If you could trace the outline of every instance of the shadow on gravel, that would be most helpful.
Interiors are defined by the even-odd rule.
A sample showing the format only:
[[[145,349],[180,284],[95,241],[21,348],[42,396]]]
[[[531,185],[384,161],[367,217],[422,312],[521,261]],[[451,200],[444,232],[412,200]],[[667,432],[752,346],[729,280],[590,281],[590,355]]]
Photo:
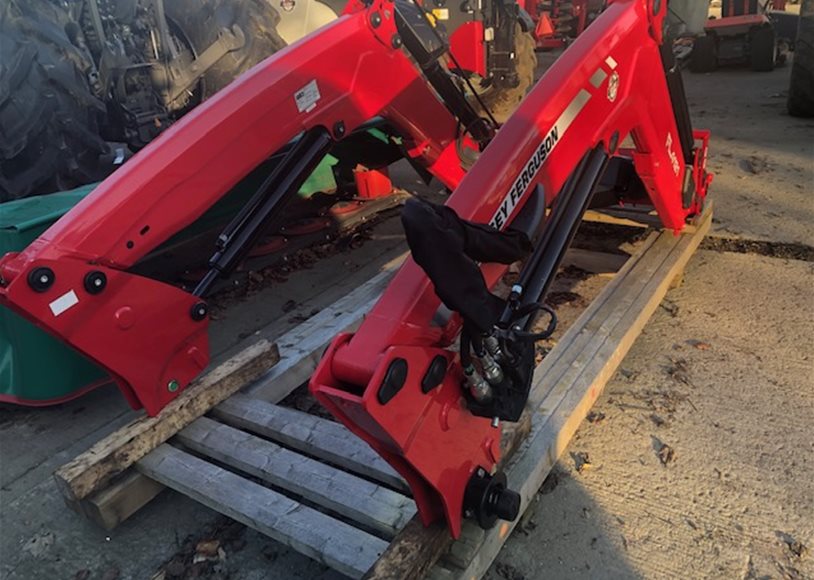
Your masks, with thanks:
[[[560,580],[577,579],[633,578],[640,576],[626,555],[627,540],[624,520],[608,513],[599,507],[581,483],[558,463],[546,479],[532,504],[513,533],[512,541],[506,544],[484,578],[488,580],[539,580],[553,578]],[[589,460],[580,467],[586,472],[591,468]]]

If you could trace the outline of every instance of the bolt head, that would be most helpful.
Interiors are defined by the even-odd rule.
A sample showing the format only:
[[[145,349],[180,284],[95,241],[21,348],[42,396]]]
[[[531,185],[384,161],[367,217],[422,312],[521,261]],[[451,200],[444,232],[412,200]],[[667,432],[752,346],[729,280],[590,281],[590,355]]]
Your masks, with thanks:
[[[208,314],[208,308],[205,302],[198,302],[191,307],[190,314],[191,318],[196,322],[204,320]]]
[[[180,387],[180,383],[175,379],[173,379],[168,383],[167,388],[169,392],[176,392]]]

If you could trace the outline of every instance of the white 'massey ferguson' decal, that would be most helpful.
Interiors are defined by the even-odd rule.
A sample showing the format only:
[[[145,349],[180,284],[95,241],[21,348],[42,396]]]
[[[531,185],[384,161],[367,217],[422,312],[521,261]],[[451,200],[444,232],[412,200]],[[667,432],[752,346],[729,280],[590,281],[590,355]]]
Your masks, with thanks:
[[[673,148],[673,140],[672,136],[668,131],[665,145],[668,156],[670,159],[672,168],[676,176],[679,176],[680,170],[680,165],[678,157]]]
[[[530,157],[523,166],[522,170],[516,179],[490,221],[489,224],[496,228],[501,229],[505,226],[513,211],[523,197],[547,159],[560,141],[573,121],[591,97],[590,93],[582,88],[569,104],[551,128],[542,139]]]

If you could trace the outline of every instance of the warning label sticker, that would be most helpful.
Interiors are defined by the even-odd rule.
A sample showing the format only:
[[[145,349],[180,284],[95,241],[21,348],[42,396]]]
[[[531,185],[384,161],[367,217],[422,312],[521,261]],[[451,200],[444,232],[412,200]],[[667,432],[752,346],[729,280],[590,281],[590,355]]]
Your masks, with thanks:
[[[295,93],[295,100],[297,105],[298,111],[307,113],[313,110],[321,97],[316,80],[313,80]]]
[[[50,309],[56,318],[77,304],[79,301],[78,297],[74,291],[72,290],[64,294],[49,304]]]

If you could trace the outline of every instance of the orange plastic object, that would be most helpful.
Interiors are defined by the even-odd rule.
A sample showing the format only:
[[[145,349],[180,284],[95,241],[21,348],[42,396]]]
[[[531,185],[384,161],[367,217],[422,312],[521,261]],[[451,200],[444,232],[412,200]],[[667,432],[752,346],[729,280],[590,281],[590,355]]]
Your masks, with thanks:
[[[387,168],[377,169],[364,169],[354,171],[355,184],[356,184],[358,197],[364,199],[376,199],[392,194],[393,187]]]

